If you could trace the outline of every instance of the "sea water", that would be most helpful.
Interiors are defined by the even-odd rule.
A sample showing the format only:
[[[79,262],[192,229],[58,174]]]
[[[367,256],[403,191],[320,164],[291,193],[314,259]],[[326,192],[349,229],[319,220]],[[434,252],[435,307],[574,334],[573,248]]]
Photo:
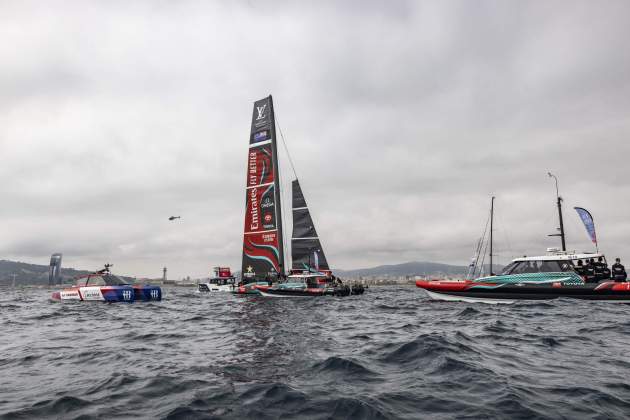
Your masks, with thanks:
[[[163,302],[123,304],[91,302],[62,303],[49,301],[50,290],[30,288],[0,290],[0,418],[145,418],[193,419],[218,418],[305,418],[309,419],[354,418],[410,419],[427,418],[627,418],[630,414],[630,307],[626,305],[566,300],[501,306],[430,301],[419,288],[390,286],[370,288],[363,296],[283,299],[225,294],[201,294],[186,288],[165,288]]]

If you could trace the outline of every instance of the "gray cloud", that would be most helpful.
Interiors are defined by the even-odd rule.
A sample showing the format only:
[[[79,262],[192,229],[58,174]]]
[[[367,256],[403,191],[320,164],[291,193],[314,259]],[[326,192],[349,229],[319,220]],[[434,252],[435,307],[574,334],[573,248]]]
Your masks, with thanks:
[[[490,195],[497,195],[497,245],[502,263],[517,255],[538,253],[558,241],[545,236],[555,228],[554,186],[545,174],[550,169],[560,176],[570,246],[579,250],[592,249],[572,208],[575,204],[589,208],[596,219],[602,250],[630,258],[628,211],[630,178],[627,174],[630,95],[629,5],[622,1],[560,3],[556,2],[320,2],[309,4],[290,2],[93,2],[33,3],[18,1],[0,5],[0,60],[0,196],[0,257],[45,262],[50,252],[64,251],[66,264],[89,268],[110,260],[124,273],[158,276],[164,264],[177,276],[204,274],[214,264],[240,265],[247,138],[252,102],[272,92],[278,116],[330,262],[341,269],[419,259],[466,264],[486,220]],[[182,214],[182,221],[167,223],[170,214]],[[282,174],[291,176],[286,163]]]

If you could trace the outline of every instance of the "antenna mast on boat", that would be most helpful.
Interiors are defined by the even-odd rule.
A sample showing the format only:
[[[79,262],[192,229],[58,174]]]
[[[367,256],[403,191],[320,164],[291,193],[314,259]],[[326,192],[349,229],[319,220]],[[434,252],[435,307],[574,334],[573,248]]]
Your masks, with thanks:
[[[491,276],[494,275],[493,270],[493,229],[494,207],[494,202],[495,198],[496,197],[492,196],[491,203],[490,225],[490,243],[489,256],[490,262],[489,273]]]
[[[563,224],[562,205],[562,199],[559,195],[558,180],[556,176],[550,172],[548,172],[548,177],[554,178],[555,182],[557,199],[557,204],[559,216],[559,228],[560,234],[551,234],[547,236],[560,236],[561,240],[562,247],[562,251],[566,253],[566,245],[564,228]]]

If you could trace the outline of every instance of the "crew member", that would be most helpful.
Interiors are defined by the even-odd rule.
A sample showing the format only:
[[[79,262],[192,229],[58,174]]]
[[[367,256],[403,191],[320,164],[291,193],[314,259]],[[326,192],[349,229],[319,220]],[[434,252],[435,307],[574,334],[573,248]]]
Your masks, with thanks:
[[[283,282],[281,281],[286,280],[286,275],[284,274],[283,265],[279,265],[279,268],[276,274],[277,280],[279,282]]]
[[[594,272],[596,281],[599,281],[607,279],[605,275],[605,270],[607,269],[607,265],[603,262],[603,258],[600,256],[597,261],[593,263],[594,267]]]
[[[607,263],[604,262],[603,265],[604,269],[603,271],[603,275],[604,279],[609,280],[611,277],[611,271],[609,267],[608,269]],[[602,258],[601,256],[600,259]]]
[[[613,263],[612,270],[612,278],[617,282],[625,282],[627,278],[627,274],[625,270],[625,268],[620,262],[620,258],[616,258],[616,261],[614,265]]]
[[[585,275],[585,271],[582,259],[577,261],[577,266],[575,266],[575,270],[578,275],[583,276]]]
[[[596,282],[597,280],[595,274],[595,268],[594,259],[590,258],[588,262],[584,267],[584,272],[585,282],[589,283],[592,282]]]

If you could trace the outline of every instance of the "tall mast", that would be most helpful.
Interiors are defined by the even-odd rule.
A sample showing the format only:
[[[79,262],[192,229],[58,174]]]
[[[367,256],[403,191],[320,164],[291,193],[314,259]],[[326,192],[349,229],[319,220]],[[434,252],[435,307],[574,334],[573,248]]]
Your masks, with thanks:
[[[558,208],[559,216],[560,234],[562,247],[562,251],[566,251],[566,245],[565,234],[563,224],[562,203],[562,198],[558,196],[557,200],[557,204]]]
[[[279,160],[278,160],[275,115],[273,105],[272,95],[268,96],[271,115],[271,129],[272,137],[274,140],[272,150],[274,163],[276,174],[274,182],[276,208],[276,225],[278,234],[279,252],[279,271],[283,276],[285,273],[284,260],[284,250],[282,216],[280,181]]]
[[[557,203],[559,218],[559,228],[560,234],[552,234],[548,236],[560,236],[561,239],[562,251],[566,253],[566,242],[564,228],[563,224],[562,203],[562,199],[559,195],[558,180],[556,176],[550,172],[548,172],[549,177],[554,178],[555,182],[557,199]]]
[[[489,271],[491,276],[494,275],[493,270],[493,226],[494,206],[494,202],[495,198],[496,197],[492,196],[491,203],[490,227],[490,249],[489,253],[490,263],[490,267]]]

